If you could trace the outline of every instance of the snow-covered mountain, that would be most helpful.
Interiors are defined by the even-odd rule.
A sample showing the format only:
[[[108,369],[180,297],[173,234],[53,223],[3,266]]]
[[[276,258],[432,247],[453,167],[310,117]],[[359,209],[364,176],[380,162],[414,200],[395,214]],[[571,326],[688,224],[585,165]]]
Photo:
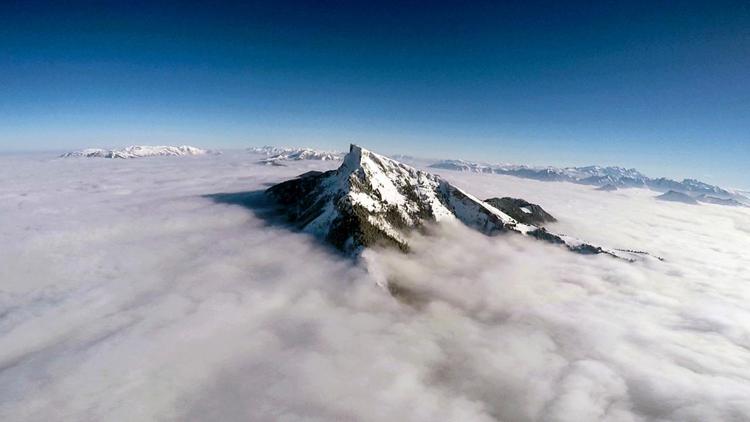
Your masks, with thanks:
[[[303,230],[326,240],[341,250],[357,255],[364,247],[379,244],[395,246],[405,251],[409,248],[407,238],[409,231],[423,227],[430,222],[458,221],[487,235],[512,232],[563,245],[576,252],[597,254],[602,253],[630,260],[634,259],[629,253],[591,245],[569,236],[555,234],[537,226],[521,223],[507,214],[442,179],[438,176],[413,168],[352,144],[339,169],[323,172],[309,172],[271,187],[267,191],[284,209],[291,221]]]
[[[651,179],[633,168],[592,166],[559,168],[555,167],[538,167],[508,164],[488,164],[459,160],[443,160],[430,165],[433,168],[496,174],[502,174],[544,181],[565,181],[574,183],[598,186],[610,186],[608,190],[619,187],[632,187],[647,188],[660,192],[674,191],[684,193],[694,197],[705,195],[720,199],[733,199],[741,202],[750,203],[750,199],[737,192],[731,191],[693,179],[685,179],[681,182],[665,178]]]
[[[138,158],[156,156],[189,156],[210,154],[216,152],[185,145],[181,146],[138,146],[134,145],[119,149],[107,149],[91,148],[65,153],[60,157],[88,157],[111,158],[120,158],[124,159],[131,158]]]
[[[248,152],[266,155],[267,158],[261,160],[262,163],[269,164],[277,164],[282,161],[313,160],[339,160],[343,158],[344,153],[339,152],[323,151],[305,147],[286,147],[264,146],[262,147],[254,147],[248,148]]]

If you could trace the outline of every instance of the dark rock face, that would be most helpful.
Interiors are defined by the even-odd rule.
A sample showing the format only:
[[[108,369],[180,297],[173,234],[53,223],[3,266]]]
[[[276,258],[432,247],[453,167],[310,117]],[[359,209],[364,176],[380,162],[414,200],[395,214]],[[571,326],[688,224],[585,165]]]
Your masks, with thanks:
[[[324,236],[325,240],[338,249],[344,251],[349,251],[359,247],[364,247],[376,245],[389,245],[394,246],[404,251],[408,250],[406,243],[395,237],[391,236],[371,223],[368,218],[369,213],[359,205],[347,200],[345,195],[340,192],[326,192],[323,182],[328,178],[335,176],[335,171],[317,174],[303,174],[296,178],[273,186],[267,190],[267,194],[271,195],[279,204],[284,206],[284,211],[288,220],[300,229],[304,229],[323,214],[326,208],[334,204],[336,211],[336,216],[330,222],[328,227],[320,233]],[[394,223],[400,223],[398,214],[393,214]]]
[[[655,198],[665,201],[677,202],[694,205],[696,205],[699,203],[694,198],[684,193],[671,190]]]
[[[555,244],[565,244],[565,241],[559,236],[555,234],[548,232],[544,227],[529,232],[529,235],[539,240],[540,240]],[[572,250],[574,249],[570,248]]]
[[[364,190],[371,189],[368,184],[356,177],[349,178],[348,168],[323,172],[309,172],[292,179],[270,187],[266,192],[282,205],[289,221],[300,229],[307,230],[324,237],[326,241],[338,249],[347,252],[352,252],[365,247],[376,245],[394,246],[404,251],[408,251],[408,245],[399,237],[373,224],[370,217],[374,213],[348,198],[349,189],[331,189],[330,185],[334,183],[338,177],[344,175],[349,182]],[[392,227],[402,228],[407,224],[401,215],[394,210],[386,208],[380,215],[389,222]],[[310,224],[327,213],[334,215],[326,222],[325,227],[317,228]]]
[[[484,201],[515,219],[515,220],[524,224],[535,225],[539,226],[545,223],[558,221],[553,216],[548,213],[538,205],[530,203],[522,199],[506,197],[501,198],[491,198]]]
[[[322,193],[321,181],[331,174],[333,171],[324,173],[312,171],[301,175],[296,178],[275,185],[268,189],[267,193],[273,197],[279,204],[283,205],[289,220],[294,222],[303,227],[318,215],[323,205],[319,194]]]

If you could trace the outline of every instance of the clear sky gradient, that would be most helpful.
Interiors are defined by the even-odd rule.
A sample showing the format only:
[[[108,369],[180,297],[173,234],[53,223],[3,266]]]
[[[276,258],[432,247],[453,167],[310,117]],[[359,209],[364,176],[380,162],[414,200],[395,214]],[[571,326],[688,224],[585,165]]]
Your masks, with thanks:
[[[401,2],[252,2],[194,5],[184,2],[47,3],[25,1],[0,3],[0,150],[36,150],[136,144],[192,144],[205,147],[238,148],[261,144],[292,144],[344,149],[351,140],[378,151],[426,156],[555,165],[603,164],[636,167],[653,176],[693,177],[731,187],[750,188],[750,2]]]

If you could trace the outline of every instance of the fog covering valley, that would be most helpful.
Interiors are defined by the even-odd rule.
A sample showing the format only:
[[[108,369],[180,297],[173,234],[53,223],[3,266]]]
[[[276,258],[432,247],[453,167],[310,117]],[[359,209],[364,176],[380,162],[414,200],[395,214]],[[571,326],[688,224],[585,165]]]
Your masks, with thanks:
[[[507,176],[428,169],[479,198],[513,196],[539,204],[559,220],[549,228],[609,247],[645,250],[666,260],[631,263],[605,256],[585,256],[521,236],[486,237],[459,224],[444,223],[410,239],[411,253],[370,248],[355,262],[316,239],[267,220],[261,210],[217,194],[242,192],[237,198],[255,198],[269,186],[308,171],[337,168],[341,161],[291,161],[279,166],[257,164],[261,155],[238,151],[215,155],[124,160],[55,158],[53,154],[0,155],[0,421],[192,420],[537,421],[750,421],[750,208],[658,202],[653,191],[630,188],[608,193],[566,182],[544,182]],[[392,279],[416,294],[413,301],[399,301],[379,286]]]

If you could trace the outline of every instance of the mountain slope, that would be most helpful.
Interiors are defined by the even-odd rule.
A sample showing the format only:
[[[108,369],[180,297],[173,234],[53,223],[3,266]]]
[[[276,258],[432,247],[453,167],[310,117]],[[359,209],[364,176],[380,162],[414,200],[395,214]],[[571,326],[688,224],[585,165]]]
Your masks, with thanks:
[[[402,233],[403,229],[420,227],[426,219],[437,221],[455,217],[440,200],[437,193],[441,181],[430,175],[405,166],[352,145],[340,168],[323,173],[306,173],[297,178],[271,187],[267,191],[285,207],[289,217],[305,231],[325,238],[339,249],[356,252],[362,248],[378,243],[393,244],[405,251],[408,247]]]
[[[632,259],[617,251],[593,246],[567,236],[554,234],[536,226],[522,223],[487,203],[456,187],[439,177],[413,168],[352,144],[339,169],[323,172],[308,172],[294,179],[277,184],[268,189],[267,193],[282,205],[287,216],[300,229],[326,240],[342,251],[356,255],[366,247],[378,244],[395,246],[406,252],[409,248],[406,236],[412,230],[418,230],[431,222],[458,221],[486,235],[494,235],[505,232],[515,232],[565,246],[574,251],[584,253],[603,253],[627,259]]]

